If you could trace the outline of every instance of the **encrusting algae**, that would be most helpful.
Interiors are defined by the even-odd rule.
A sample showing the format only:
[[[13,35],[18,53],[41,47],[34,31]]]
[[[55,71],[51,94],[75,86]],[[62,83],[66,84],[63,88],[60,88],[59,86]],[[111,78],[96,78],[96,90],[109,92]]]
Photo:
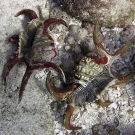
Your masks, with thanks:
[[[106,27],[111,27],[117,25],[121,26],[126,25],[131,23],[134,17],[135,11],[135,0],[61,0],[62,3],[65,10],[72,15],[77,18],[84,21],[88,21],[94,24],[98,21],[99,24]]]

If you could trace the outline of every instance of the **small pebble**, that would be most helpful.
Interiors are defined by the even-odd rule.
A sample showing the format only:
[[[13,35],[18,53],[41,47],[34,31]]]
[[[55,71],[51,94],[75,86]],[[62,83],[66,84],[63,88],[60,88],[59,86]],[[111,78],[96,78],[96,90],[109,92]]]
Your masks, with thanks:
[[[108,107],[111,107],[115,109],[119,106],[117,105],[119,104],[113,103]]]
[[[57,128],[61,128],[61,124],[58,123],[54,126]]]
[[[135,105],[132,109],[135,113]]]
[[[62,131],[61,131],[57,134],[60,135],[64,135]]]
[[[68,45],[66,45],[65,48],[66,51],[70,50],[72,48]]]
[[[59,129],[55,129],[54,131],[57,135],[60,131]]]

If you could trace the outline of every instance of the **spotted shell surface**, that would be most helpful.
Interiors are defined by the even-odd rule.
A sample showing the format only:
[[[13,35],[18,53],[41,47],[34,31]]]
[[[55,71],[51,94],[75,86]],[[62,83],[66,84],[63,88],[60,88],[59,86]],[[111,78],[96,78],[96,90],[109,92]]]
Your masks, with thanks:
[[[102,26],[106,26],[109,27],[113,26],[117,24],[122,25],[129,24],[132,20],[135,13],[135,0],[61,0],[62,3],[65,10],[72,15],[77,18],[84,21],[88,21],[95,24],[98,21]]]
[[[89,82],[89,79],[94,77],[98,75],[99,73],[103,71],[103,67],[100,67],[98,64],[94,63],[95,62],[91,59],[86,57],[83,57],[79,63],[79,64],[80,65],[76,66],[75,73],[75,78],[79,78],[79,82],[81,85],[85,85],[88,80]]]

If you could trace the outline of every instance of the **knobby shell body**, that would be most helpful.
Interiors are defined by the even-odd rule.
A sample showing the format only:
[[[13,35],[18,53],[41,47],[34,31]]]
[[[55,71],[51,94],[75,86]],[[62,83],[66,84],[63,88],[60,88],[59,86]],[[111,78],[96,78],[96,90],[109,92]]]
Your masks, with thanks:
[[[77,69],[75,75],[74,81],[77,83],[81,84],[76,90],[67,96],[67,101],[68,103],[75,102],[73,103],[77,106],[84,106],[82,105],[86,102],[95,102],[97,99],[97,95],[99,95],[105,88],[114,78],[109,72],[107,67],[106,66],[104,67],[100,66],[94,62],[91,58],[85,57],[83,57],[79,63],[79,65],[75,68]],[[87,71],[89,70],[90,72]]]

